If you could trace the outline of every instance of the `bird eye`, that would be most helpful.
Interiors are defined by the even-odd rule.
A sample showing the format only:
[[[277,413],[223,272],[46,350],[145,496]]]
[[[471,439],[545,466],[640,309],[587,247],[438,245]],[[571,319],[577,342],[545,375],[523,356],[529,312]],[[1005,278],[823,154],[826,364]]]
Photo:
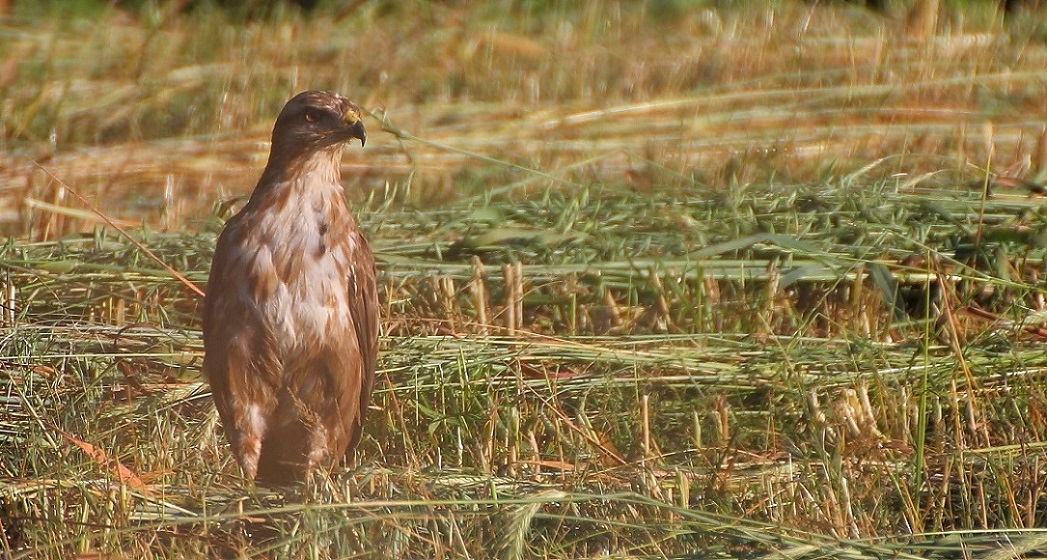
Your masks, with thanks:
[[[315,109],[309,109],[304,113],[305,120],[309,123],[315,123],[319,121],[322,116],[322,111]]]

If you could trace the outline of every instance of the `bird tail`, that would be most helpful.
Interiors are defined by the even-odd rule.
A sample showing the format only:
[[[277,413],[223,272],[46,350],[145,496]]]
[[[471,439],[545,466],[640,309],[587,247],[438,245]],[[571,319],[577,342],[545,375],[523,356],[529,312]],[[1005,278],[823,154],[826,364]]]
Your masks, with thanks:
[[[308,475],[307,452],[307,444],[309,437],[307,428],[301,422],[289,422],[272,430],[263,442],[257,470],[256,483],[262,486],[271,487],[288,486],[303,482]]]

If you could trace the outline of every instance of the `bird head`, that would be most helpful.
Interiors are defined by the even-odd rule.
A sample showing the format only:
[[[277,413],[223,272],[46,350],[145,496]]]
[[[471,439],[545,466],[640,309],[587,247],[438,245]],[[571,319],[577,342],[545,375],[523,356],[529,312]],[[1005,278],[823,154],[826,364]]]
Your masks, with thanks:
[[[298,94],[287,102],[278,117],[272,135],[274,153],[277,150],[306,155],[344,144],[354,138],[359,139],[363,146],[366,142],[366,134],[359,107],[347,99],[333,92],[325,91],[307,91]]]

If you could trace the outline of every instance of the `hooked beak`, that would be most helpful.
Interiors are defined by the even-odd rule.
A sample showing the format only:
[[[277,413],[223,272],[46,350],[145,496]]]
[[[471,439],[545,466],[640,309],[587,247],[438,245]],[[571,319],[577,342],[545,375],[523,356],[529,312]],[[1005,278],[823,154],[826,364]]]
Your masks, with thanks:
[[[364,125],[362,121],[354,112],[350,111],[345,116],[345,121],[347,125],[345,132],[348,138],[356,138],[361,140],[361,146],[365,146],[366,142],[366,133]]]

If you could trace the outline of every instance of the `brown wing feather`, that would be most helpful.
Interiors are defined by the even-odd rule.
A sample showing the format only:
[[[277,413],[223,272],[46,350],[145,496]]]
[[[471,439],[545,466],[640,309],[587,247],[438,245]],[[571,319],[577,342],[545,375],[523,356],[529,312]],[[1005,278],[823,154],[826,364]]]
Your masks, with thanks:
[[[350,312],[355,330],[362,370],[358,408],[353,431],[350,435],[346,452],[351,453],[358,443],[362,433],[362,428],[373,387],[376,367],[377,347],[379,331],[379,304],[377,295],[375,266],[372,252],[360,232],[354,229],[353,233],[356,237],[357,255],[350,270],[352,277],[349,282],[350,296]]]
[[[269,417],[277,406],[276,393],[279,383],[279,361],[273,336],[252,314],[252,307],[243,305],[237,292],[242,289],[244,279],[235,271],[236,260],[230,257],[241,243],[241,221],[238,216],[230,221],[218,241],[207,288],[203,317],[205,357],[202,369],[209,383],[224,428],[236,458],[250,478],[254,478],[261,446],[266,434],[252,417]],[[255,285],[258,279],[249,279]]]

